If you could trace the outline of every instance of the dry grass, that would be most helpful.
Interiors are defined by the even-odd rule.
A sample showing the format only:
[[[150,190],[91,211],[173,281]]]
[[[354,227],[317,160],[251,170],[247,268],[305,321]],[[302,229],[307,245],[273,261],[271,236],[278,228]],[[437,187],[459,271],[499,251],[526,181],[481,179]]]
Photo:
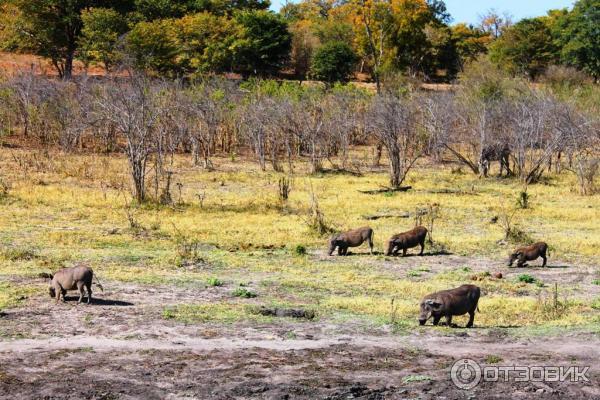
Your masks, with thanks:
[[[378,188],[388,182],[384,170],[357,176],[334,174],[309,176],[299,172],[294,178],[294,188],[284,206],[279,199],[279,173],[261,172],[253,162],[216,159],[217,172],[207,172],[193,168],[189,158],[176,157],[174,183],[181,183],[181,192],[172,193],[176,206],[145,205],[127,208],[129,180],[125,159],[121,156],[67,155],[58,153],[45,156],[30,151],[0,150],[0,177],[11,182],[9,195],[0,202],[0,276],[30,276],[78,261],[88,262],[105,279],[145,283],[204,285],[209,277],[235,282],[254,281],[260,301],[286,301],[312,305],[328,315],[339,313],[359,314],[384,322],[390,322],[391,300],[395,296],[395,314],[399,321],[413,321],[419,299],[427,293],[465,283],[469,273],[458,271],[440,273],[418,282],[399,278],[382,267],[383,256],[351,257],[324,261],[325,239],[309,229],[304,220],[310,208],[311,186],[319,200],[319,208],[333,228],[344,229],[368,224],[375,229],[376,250],[382,251],[386,237],[414,226],[414,218],[383,218],[373,221],[364,220],[364,215],[413,213],[418,209],[437,202],[442,213],[436,222],[434,240],[454,254],[504,258],[512,245],[498,245],[503,236],[502,227],[490,221],[504,209],[515,204],[521,185],[510,179],[479,179],[473,175],[452,173],[450,168],[419,165],[408,178],[414,189],[405,193],[373,195],[361,194],[358,190]],[[575,177],[568,173],[550,176],[545,184],[530,186],[531,208],[517,211],[516,225],[534,240],[545,240],[552,246],[551,258],[596,263],[600,236],[600,209],[597,196],[578,196],[574,190]],[[541,289],[505,280],[480,283],[487,295],[482,299],[477,322],[485,326],[583,325],[593,320],[593,309],[575,298],[562,313],[549,317],[537,296]],[[202,322],[209,311],[217,312],[216,322],[250,318],[239,303],[217,302],[210,305],[196,305],[165,311],[165,317]],[[21,292],[8,282],[0,287],[0,308],[15,304]],[[357,149],[352,157],[364,159],[369,150]],[[299,244],[308,248],[307,256],[293,252]],[[31,250],[34,257],[17,257]],[[127,215],[138,225],[132,228]],[[392,261],[402,266],[402,259]]]

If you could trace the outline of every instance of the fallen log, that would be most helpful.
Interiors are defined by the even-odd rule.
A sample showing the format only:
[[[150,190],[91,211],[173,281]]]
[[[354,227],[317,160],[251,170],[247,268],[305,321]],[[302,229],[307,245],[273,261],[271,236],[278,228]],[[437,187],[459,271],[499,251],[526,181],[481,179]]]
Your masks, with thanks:
[[[375,220],[383,218],[408,218],[411,216],[409,212],[402,212],[404,213],[388,214],[381,214],[367,215],[363,215],[362,218],[368,220]]]
[[[366,194],[376,194],[392,192],[404,192],[409,190],[412,189],[412,186],[402,186],[404,187],[393,188],[389,188],[387,187],[379,189],[369,190],[357,190],[361,193]]]

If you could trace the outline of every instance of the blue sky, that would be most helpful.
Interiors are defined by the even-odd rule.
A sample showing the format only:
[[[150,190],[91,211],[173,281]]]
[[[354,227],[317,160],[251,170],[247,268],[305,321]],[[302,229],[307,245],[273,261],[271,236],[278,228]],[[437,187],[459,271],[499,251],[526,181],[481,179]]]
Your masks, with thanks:
[[[574,0],[445,0],[446,5],[453,18],[453,23],[463,22],[474,23],[478,22],[478,16],[490,9],[494,9],[500,13],[507,12],[514,17],[514,21],[524,18],[537,16],[545,14],[547,10],[568,7],[572,6]],[[286,0],[271,0],[273,9],[277,11]]]

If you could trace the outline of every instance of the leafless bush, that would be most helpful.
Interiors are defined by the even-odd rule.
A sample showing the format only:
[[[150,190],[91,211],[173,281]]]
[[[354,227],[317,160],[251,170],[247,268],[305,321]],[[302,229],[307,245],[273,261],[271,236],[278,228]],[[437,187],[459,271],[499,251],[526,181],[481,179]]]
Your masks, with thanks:
[[[390,95],[376,97],[373,102],[369,114],[368,125],[373,135],[382,142],[387,151],[390,165],[390,184],[393,189],[399,188],[417,159],[422,155],[425,150],[426,139],[424,133],[419,131],[415,119],[416,111],[410,98],[400,98]]]
[[[309,208],[309,212],[305,222],[309,229],[317,235],[322,236],[336,231],[326,223],[324,215],[320,208],[317,197],[315,193],[311,183],[310,187],[309,200],[310,201]]]
[[[140,203],[146,200],[146,174],[151,155],[161,150],[157,135],[159,119],[162,111],[157,107],[156,98],[158,90],[151,83],[148,78],[135,73],[126,83],[116,80],[100,85],[97,89],[97,95],[94,100],[95,114],[98,119],[114,125],[117,130],[127,141],[126,152],[134,185],[134,191],[136,199]]]
[[[287,201],[289,197],[289,195],[292,190],[292,182],[291,178],[285,176],[280,178],[278,182],[279,192],[278,191],[280,201],[283,203]]]

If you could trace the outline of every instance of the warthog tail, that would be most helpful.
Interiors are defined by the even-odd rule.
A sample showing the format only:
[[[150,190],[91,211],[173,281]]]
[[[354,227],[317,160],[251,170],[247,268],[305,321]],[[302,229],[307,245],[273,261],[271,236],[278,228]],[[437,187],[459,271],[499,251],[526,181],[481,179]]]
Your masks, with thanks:
[[[96,275],[94,275],[94,277],[96,281],[97,282],[93,282],[101,289],[102,293],[104,291],[103,288],[102,284],[99,281]]]

